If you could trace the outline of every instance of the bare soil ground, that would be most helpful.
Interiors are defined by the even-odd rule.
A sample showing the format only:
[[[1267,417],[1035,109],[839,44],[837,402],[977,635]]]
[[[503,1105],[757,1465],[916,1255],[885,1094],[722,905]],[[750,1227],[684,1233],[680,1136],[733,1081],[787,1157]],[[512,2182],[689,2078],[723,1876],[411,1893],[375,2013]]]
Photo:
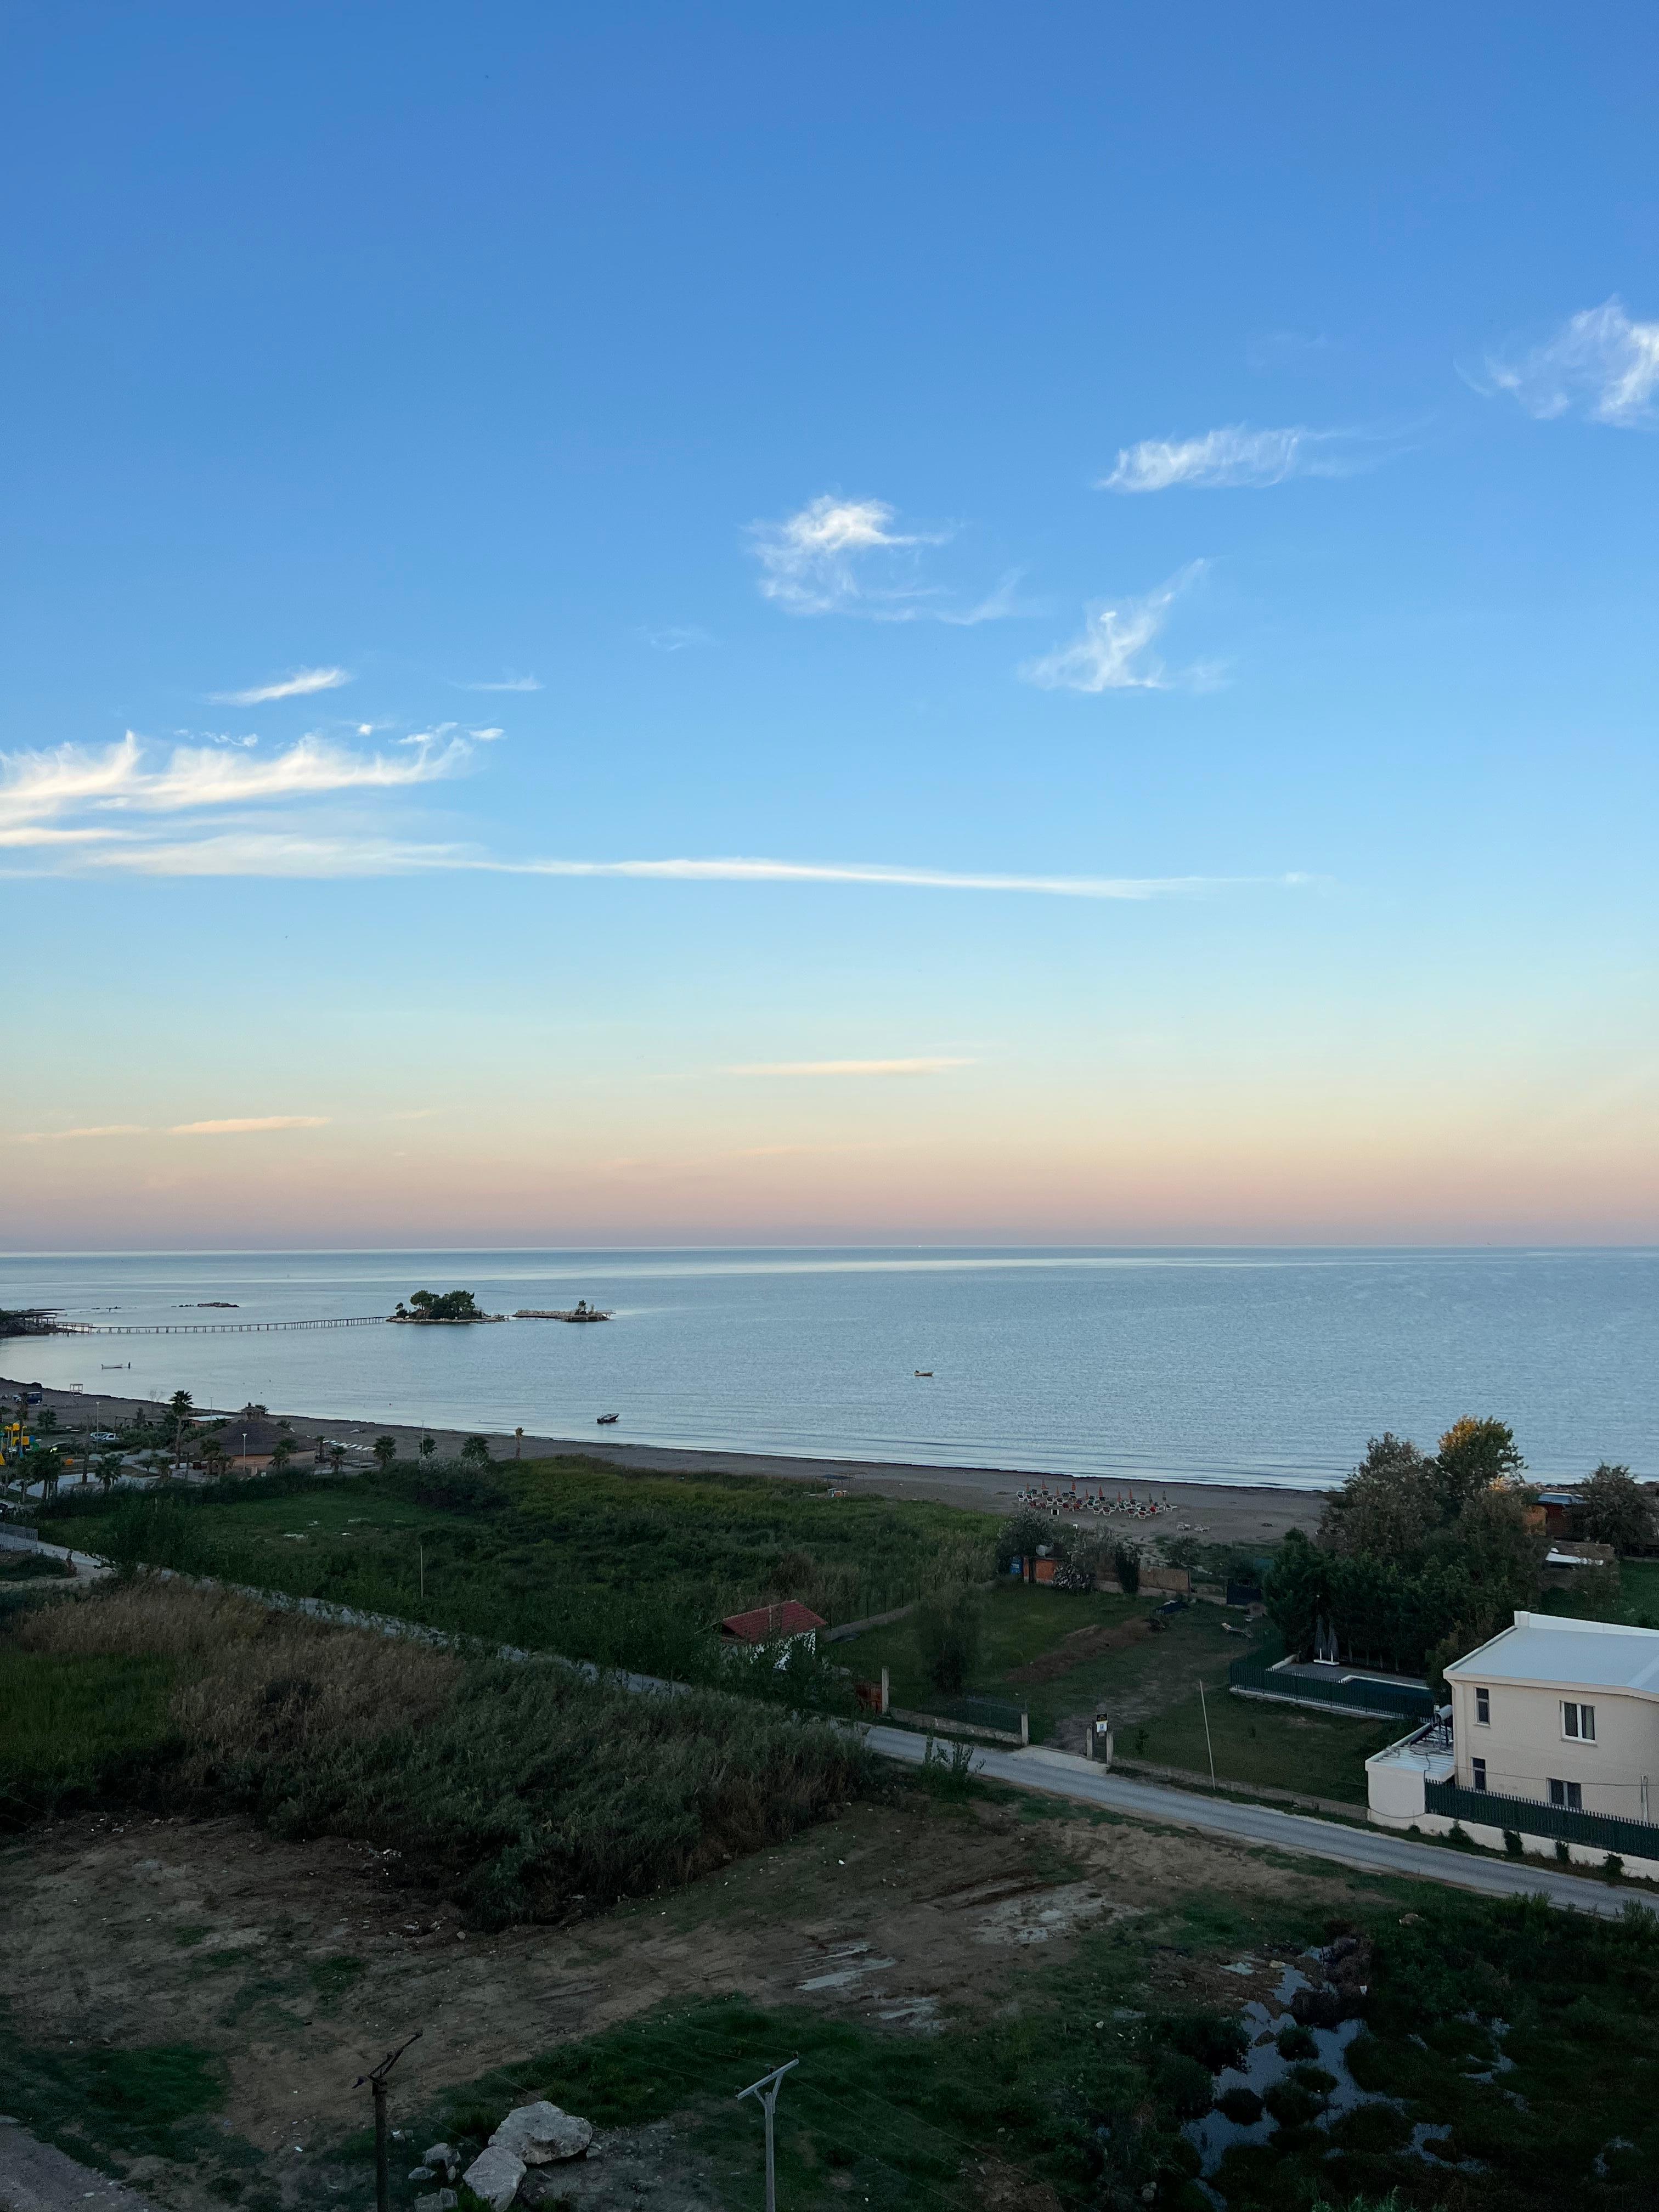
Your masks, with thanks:
[[[886,1805],[854,1804],[835,1820],[688,1889],[585,1923],[477,1935],[403,1881],[396,1856],[341,1841],[281,1844],[239,1820],[78,1819],[43,1826],[0,1850],[9,1936],[0,1956],[0,1988],[15,2033],[39,2046],[188,2043],[216,2053],[229,2077],[222,2131],[258,2154],[257,2202],[310,2204],[362,2190],[361,2167],[339,2163],[338,2147],[368,2117],[356,2075],[417,2026],[424,2029],[398,2085],[405,2109],[671,1998],[740,1993],[765,2006],[804,2004],[905,2033],[936,2033],[951,2015],[1009,2002],[1080,1925],[1145,1912],[1198,1887],[1259,1897],[1325,1888],[1340,1901],[1347,1886],[1218,1841],[1083,1819],[1032,1819],[995,1803],[946,1808],[919,1797]],[[665,2165],[659,2127],[612,2138],[581,2182],[583,2203],[636,2203],[635,2183]],[[143,2159],[126,2176],[160,2204],[194,2212],[224,2199],[212,2171]],[[1237,2004],[1245,1989],[1199,1990],[1200,1963],[1156,1953],[1150,1979]],[[719,2201],[682,2160],[687,2207]],[[1013,2203],[988,2172],[984,2201]]]

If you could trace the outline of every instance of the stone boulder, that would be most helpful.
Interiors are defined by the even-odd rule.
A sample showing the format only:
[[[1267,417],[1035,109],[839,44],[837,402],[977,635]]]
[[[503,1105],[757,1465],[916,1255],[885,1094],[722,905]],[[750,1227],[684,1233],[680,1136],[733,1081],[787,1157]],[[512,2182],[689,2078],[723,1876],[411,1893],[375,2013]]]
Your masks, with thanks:
[[[467,2168],[464,2179],[467,2186],[492,2208],[492,2212],[507,2212],[526,2170],[526,2162],[509,2148],[493,2141]]]
[[[584,2155],[594,2134],[591,2124],[544,2100],[513,2110],[489,2138],[491,2148],[507,2150],[529,2167],[562,2162]]]

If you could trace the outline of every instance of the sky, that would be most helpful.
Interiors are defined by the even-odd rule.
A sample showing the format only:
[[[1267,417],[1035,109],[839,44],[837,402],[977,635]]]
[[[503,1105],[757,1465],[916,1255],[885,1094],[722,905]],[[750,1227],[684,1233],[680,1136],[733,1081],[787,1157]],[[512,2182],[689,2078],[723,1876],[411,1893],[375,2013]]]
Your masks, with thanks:
[[[0,1245],[11,1250],[684,1243],[1621,1243],[1659,1241],[1654,980],[1659,194],[1650,101],[1659,37],[1650,9],[1123,6],[393,5],[84,6],[8,6],[0,168],[9,217],[0,307],[0,892],[9,1018],[0,1111]]]

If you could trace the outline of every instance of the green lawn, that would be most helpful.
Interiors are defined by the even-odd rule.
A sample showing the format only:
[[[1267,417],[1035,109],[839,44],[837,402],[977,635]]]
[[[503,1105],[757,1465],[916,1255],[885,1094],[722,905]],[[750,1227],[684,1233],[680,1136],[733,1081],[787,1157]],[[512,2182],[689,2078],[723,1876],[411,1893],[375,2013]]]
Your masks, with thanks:
[[[1012,1682],[1009,1676],[1083,1627],[1119,1626],[1151,1614],[1160,1600],[1064,1592],[1004,1580],[988,1594],[983,1607],[984,1634],[979,1662],[967,1686],[970,1692],[1027,1706],[1033,1741],[1047,1741],[1058,1720],[1066,1716],[1092,1717],[1097,1700],[1108,1700],[1120,1732],[1126,1720],[1139,1720],[1190,1695],[1200,1678],[1224,1680],[1226,1664],[1250,1646],[1224,1631],[1221,1608],[1200,1603],[1170,1617],[1166,1631],[1123,1648],[1101,1652],[1048,1682]],[[863,1679],[876,1679],[887,1666],[892,1704],[925,1711],[937,1694],[928,1685],[908,1620],[848,1639],[831,1650]]]
[[[1223,1677],[1206,1676],[1204,1701],[1192,1695],[1133,1729],[1119,1730],[1115,1747],[1123,1755],[1208,1775],[1212,1745],[1218,1781],[1286,1789],[1360,1805],[1367,1799],[1364,1759],[1407,1731],[1405,1720],[1374,1721],[1308,1711],[1231,1696]],[[1205,1724],[1206,1705],[1209,1735],[1206,1744]]]

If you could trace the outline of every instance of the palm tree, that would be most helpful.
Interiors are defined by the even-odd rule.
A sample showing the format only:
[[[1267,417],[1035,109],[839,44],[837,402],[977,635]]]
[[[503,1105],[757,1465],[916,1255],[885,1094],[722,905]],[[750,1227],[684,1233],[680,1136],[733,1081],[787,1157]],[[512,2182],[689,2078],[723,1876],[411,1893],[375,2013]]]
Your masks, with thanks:
[[[183,1457],[185,1439],[191,1428],[194,1415],[193,1401],[190,1392],[181,1389],[173,1394],[168,1403],[168,1411],[173,1421],[175,1466]]]
[[[378,1468],[383,1472],[389,1470],[398,1457],[398,1441],[389,1434],[383,1434],[375,1439],[373,1447],[373,1455]]]

